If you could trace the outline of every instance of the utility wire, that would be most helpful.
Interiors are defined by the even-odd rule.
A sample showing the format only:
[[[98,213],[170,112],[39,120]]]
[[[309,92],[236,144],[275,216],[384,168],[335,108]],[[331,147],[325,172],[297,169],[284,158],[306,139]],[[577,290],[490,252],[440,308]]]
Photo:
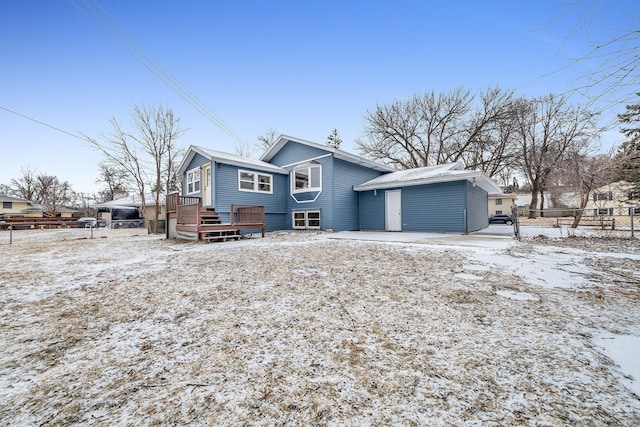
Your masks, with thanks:
[[[0,109],[4,110],[8,112],[19,116],[44,126],[48,127],[57,131],[73,137],[87,142],[93,142],[86,137],[83,137],[61,129],[54,126],[33,118],[25,115],[4,107],[0,106]]]
[[[117,23],[96,0],[91,5],[89,0],[81,0],[85,7],[72,0],[68,1],[80,11],[106,34],[164,84],[177,94],[196,110],[230,136],[237,142],[243,145],[247,143],[243,137],[206,106],[197,96],[190,91],[155,58]]]

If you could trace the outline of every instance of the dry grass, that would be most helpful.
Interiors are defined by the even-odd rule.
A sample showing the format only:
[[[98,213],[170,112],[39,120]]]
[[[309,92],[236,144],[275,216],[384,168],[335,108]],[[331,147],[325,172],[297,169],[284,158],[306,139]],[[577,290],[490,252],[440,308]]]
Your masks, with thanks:
[[[0,245],[0,335],[3,347],[0,362],[0,420],[2,425],[381,425],[640,425],[640,401],[610,374],[611,361],[597,351],[589,339],[596,330],[638,330],[640,298],[627,287],[595,277],[586,289],[544,289],[525,282],[515,272],[484,268],[461,250],[418,245],[328,240],[314,234],[279,233],[260,240],[205,245],[174,242],[112,230],[94,240],[42,231],[43,239],[19,238],[12,246]],[[593,258],[586,262],[602,270],[611,261],[612,277],[635,273],[607,258]],[[498,288],[535,294],[537,301],[516,301],[495,295]],[[523,252],[513,251],[500,256],[520,256]]]

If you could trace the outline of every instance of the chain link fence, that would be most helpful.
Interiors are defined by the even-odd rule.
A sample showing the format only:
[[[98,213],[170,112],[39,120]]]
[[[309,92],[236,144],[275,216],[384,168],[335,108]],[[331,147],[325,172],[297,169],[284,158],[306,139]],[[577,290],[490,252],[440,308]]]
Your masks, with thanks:
[[[581,209],[556,209],[534,210],[516,208],[512,210],[514,233],[519,240],[534,238],[543,236],[548,238],[587,237],[629,238],[640,237],[640,207],[620,206],[616,207]]]

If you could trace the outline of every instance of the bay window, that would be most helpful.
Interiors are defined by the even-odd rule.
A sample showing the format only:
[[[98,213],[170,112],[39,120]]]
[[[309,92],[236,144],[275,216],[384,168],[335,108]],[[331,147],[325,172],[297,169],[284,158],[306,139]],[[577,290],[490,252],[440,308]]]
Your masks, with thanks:
[[[312,165],[306,166],[294,169],[292,172],[293,192],[322,191],[322,168],[320,164],[314,164]]]

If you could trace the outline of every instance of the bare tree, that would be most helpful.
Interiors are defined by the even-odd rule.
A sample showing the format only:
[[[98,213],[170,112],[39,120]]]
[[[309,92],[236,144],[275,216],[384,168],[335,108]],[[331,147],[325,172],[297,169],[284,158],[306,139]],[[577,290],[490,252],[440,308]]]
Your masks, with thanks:
[[[328,136],[327,141],[327,145],[332,147],[339,150],[342,143],[342,141],[336,128],[334,128],[331,134]]]
[[[66,206],[72,203],[75,197],[75,195],[70,184],[66,181],[62,182],[55,176],[44,174],[39,174],[36,176],[37,188],[38,192],[37,201],[46,207],[48,215],[52,217],[55,217],[62,207]]]
[[[493,177],[497,176],[506,171],[508,176],[515,153],[515,145],[513,141],[513,134],[515,130],[515,120],[513,106],[514,96],[512,91],[504,91],[497,87],[488,89],[480,94],[480,106],[474,109],[468,125],[466,127],[466,133],[462,139],[463,143],[452,148],[450,157],[451,161],[463,160],[467,168],[480,170]]]
[[[127,182],[128,174],[123,168],[103,160],[99,165],[99,177],[96,182],[105,184],[106,188],[105,188],[99,192],[99,203],[110,201],[121,195],[126,195],[127,191]]]
[[[126,172],[127,176],[134,181],[136,189],[141,200],[141,206],[143,213],[146,208],[146,200],[145,196],[148,189],[153,192],[155,206],[159,206],[159,200],[164,188],[171,179],[169,175],[177,153],[174,141],[186,131],[180,127],[180,119],[174,116],[173,111],[169,108],[150,106],[141,106],[134,106],[132,116],[135,133],[126,132],[115,118],[110,119],[114,131],[110,134],[102,136],[102,142],[86,137],[92,144],[103,153],[108,164]],[[157,233],[158,215],[158,209],[154,209],[152,232]],[[163,175],[166,180],[163,186]]]
[[[573,147],[569,150],[559,170],[566,174],[572,185],[575,189],[579,197],[579,201],[578,210],[575,216],[572,228],[577,228],[584,210],[594,189],[610,183],[614,181],[617,168],[613,149],[607,153],[597,153],[595,144],[591,144],[587,149],[580,150]]]
[[[13,192],[10,186],[6,184],[0,184],[0,194],[5,195],[12,195],[13,193]]]
[[[237,140],[234,149],[236,155],[249,158],[253,157],[254,153],[254,149],[253,148],[247,141],[243,140]]]
[[[173,192],[179,192],[182,187],[182,177],[178,173],[179,162],[177,160],[178,158],[182,158],[185,152],[185,149],[178,149],[173,145],[168,148],[166,159],[167,157],[166,167],[164,172],[165,188],[165,194],[169,194]]]
[[[362,154],[400,169],[405,169],[432,165],[463,160],[468,167],[480,169],[494,175],[504,168],[513,154],[509,135],[513,126],[508,123],[511,118],[512,92],[496,88],[486,90],[478,97],[479,105],[476,104],[476,97],[466,90],[460,88],[448,93],[437,94],[433,91],[402,101],[396,101],[390,105],[377,106],[375,111],[368,111],[365,117],[366,124],[364,131],[366,140],[356,140]]]
[[[567,38],[574,34],[584,32],[589,40],[592,47],[573,61],[570,65],[584,68],[587,64],[587,71],[581,75],[577,82],[575,90],[595,101],[606,101],[604,109],[614,107],[628,102],[636,91],[640,83],[640,18],[631,11],[626,14],[632,20],[631,27],[625,28],[607,28],[608,34],[607,39],[601,40],[594,40],[590,33],[593,26],[598,25],[599,8],[609,8],[608,2],[593,0],[581,0],[567,3],[566,15],[573,13],[577,14],[576,22]]]
[[[22,167],[21,170],[22,176],[11,180],[12,193],[21,198],[32,201],[36,201],[38,194],[38,187],[37,172],[27,167]]]
[[[583,107],[569,104],[565,96],[548,95],[548,96],[531,100],[521,99],[517,102],[516,126],[514,136],[519,146],[519,167],[531,186],[530,218],[535,218],[538,207],[538,195],[540,195],[540,210],[544,209],[544,192],[551,173],[554,169],[559,167],[566,158],[567,153],[582,153],[589,147],[589,143],[599,138],[600,130],[596,126],[597,115]]]
[[[269,128],[265,133],[257,137],[257,144],[258,150],[263,153],[267,151],[276,141],[279,135],[279,134],[274,128]]]

